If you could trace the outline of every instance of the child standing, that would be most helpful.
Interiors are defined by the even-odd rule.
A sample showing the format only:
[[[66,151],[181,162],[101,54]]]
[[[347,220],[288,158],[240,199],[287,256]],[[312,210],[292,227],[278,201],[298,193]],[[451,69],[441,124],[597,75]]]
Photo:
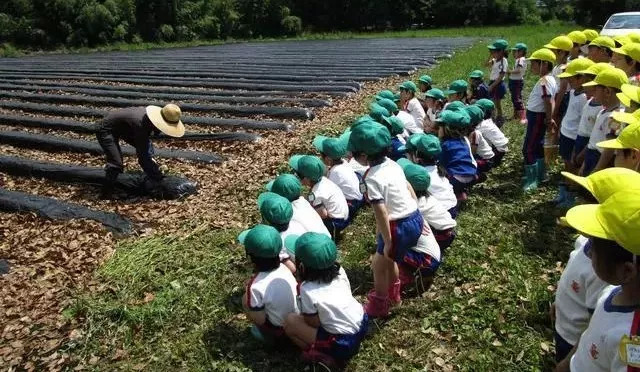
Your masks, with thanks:
[[[614,167],[623,167],[640,173],[640,120],[635,113],[632,114],[633,118],[629,118],[624,121],[630,122],[628,126],[622,130],[618,138],[598,143],[598,147],[615,150],[615,158]],[[618,114],[617,112],[612,115]]]
[[[320,154],[322,160],[327,169],[326,174],[327,178],[340,188],[347,202],[349,209],[349,215],[348,220],[352,221],[364,202],[364,198],[360,190],[360,181],[355,172],[343,158],[347,152],[347,143],[337,138],[330,138],[323,136],[316,136],[313,141],[313,145]]]
[[[483,79],[485,74],[480,70],[475,70],[470,73],[469,78],[470,88],[471,92],[471,96],[468,103],[472,104],[475,103],[477,100],[485,98],[490,98],[488,86],[485,83]]]
[[[508,70],[508,61],[506,57],[506,51],[508,47],[508,43],[506,40],[500,39],[495,41],[490,45],[488,46],[490,53],[490,59],[488,63],[491,68],[489,88],[489,93],[496,107],[496,111],[497,115],[496,120],[496,124],[500,127],[504,124],[504,120],[501,102],[506,94],[506,88],[504,83],[504,79]]]
[[[290,221],[303,226],[305,231],[323,234],[330,236],[329,232],[318,214],[307,200],[301,195],[302,191],[302,185],[297,177],[291,174],[282,174],[266,185],[266,190],[279,195],[287,199],[291,204],[293,210],[293,214]]]
[[[566,112],[569,100],[568,87],[568,82],[559,78],[559,75],[563,72],[566,67],[569,55],[573,47],[573,41],[568,37],[563,35],[554,38],[547,44],[544,47],[552,51],[556,56],[556,60],[555,65],[550,75],[555,78],[558,90],[554,98],[555,101],[553,114],[554,124],[551,128],[546,128],[553,133],[555,139],[557,135],[557,126],[562,120]]]
[[[504,156],[508,151],[508,146],[509,140],[493,121],[492,117],[495,106],[491,100],[485,99],[481,99],[475,104],[483,110],[484,114],[484,120],[475,128],[481,133],[483,138],[491,145],[494,154],[493,161],[493,167],[499,166]]]
[[[582,58],[582,54],[581,56],[583,46],[587,43],[587,39],[585,34],[581,31],[575,31],[568,33],[567,35],[573,43],[573,47],[568,58],[568,62],[572,61],[578,58]]]
[[[588,48],[588,58],[597,63],[609,63],[611,59],[613,51],[611,50],[615,48],[615,43],[613,39],[609,37],[605,36],[598,36],[589,43]]]
[[[477,178],[477,163],[473,157],[470,144],[467,135],[470,125],[470,118],[464,109],[457,111],[444,110],[438,119],[444,126],[441,142],[442,151],[440,155],[440,162],[446,170],[449,180],[453,187],[459,201],[463,201],[467,199],[467,194]]]
[[[634,43],[631,43],[624,45],[620,48],[613,49],[613,53],[618,57],[615,59],[614,66],[623,70],[627,75],[629,79],[629,83],[638,86],[640,83],[640,44]]]
[[[521,124],[526,124],[526,114],[522,98],[522,91],[524,87],[524,78],[526,73],[527,67],[526,52],[527,54],[527,45],[523,43],[517,43],[514,48],[512,48],[514,59],[514,68],[508,71],[509,79],[509,89],[514,111],[513,119],[519,120]]]
[[[419,212],[412,188],[406,179],[401,167],[386,157],[391,141],[391,135],[385,127],[375,124],[363,124],[354,129],[350,137],[350,149],[364,152],[370,165],[369,171],[365,174],[363,185],[366,197],[373,207],[377,229],[377,249],[372,264],[374,279],[374,290],[369,293],[365,311],[372,317],[388,317],[390,304],[396,305],[401,302],[397,263],[402,262],[407,250],[416,245],[423,229],[423,219]]]
[[[239,242],[244,245],[246,253],[253,265],[254,274],[248,281],[242,302],[246,315],[253,323],[251,331],[252,335],[259,340],[272,339],[278,339],[284,336],[283,326],[287,315],[292,313],[297,314],[299,310],[296,302],[297,282],[291,271],[280,262],[279,256],[283,242],[280,235],[276,229],[270,226],[258,225],[240,234],[238,238]]]
[[[555,79],[550,75],[557,57],[551,50],[543,48],[535,51],[529,59],[532,73],[540,77],[532,90],[527,103],[527,130],[522,149],[525,169],[525,182],[523,186],[524,191],[535,190],[540,182],[546,178],[546,168],[544,160],[544,150],[543,145],[546,130],[553,125],[552,115],[554,103],[553,99],[558,89]]]
[[[584,163],[580,171],[580,175],[587,176],[592,172],[600,170],[610,166],[613,160],[614,153],[610,150],[597,147],[597,143],[604,141],[606,139],[612,139],[616,137],[617,126],[612,128],[610,117],[613,112],[618,111],[625,111],[616,95],[621,92],[622,85],[628,83],[628,79],[624,71],[616,68],[609,68],[599,73],[593,81],[583,84],[584,87],[592,86],[595,88],[594,93],[595,100],[601,103],[604,108],[598,115],[587,146]]]
[[[637,258],[640,253],[640,213],[640,191],[621,191],[614,194],[603,203],[598,205],[583,205],[572,208],[567,214],[567,222],[581,233],[592,238],[592,264],[598,278],[616,287],[607,287],[599,298],[588,327],[582,334],[577,344],[572,351],[557,367],[556,371],[624,371],[638,364],[636,356],[638,328],[638,314],[637,310],[640,306],[640,269]]]
[[[295,171],[298,175],[303,185],[311,188],[311,192],[308,196],[308,200],[320,216],[331,235],[335,239],[338,234],[348,226],[349,220],[349,208],[345,197],[340,188],[325,176],[325,166],[318,157],[306,155],[294,155],[289,159],[289,164]]]
[[[296,256],[297,275],[300,280],[299,292],[300,314],[292,312],[286,317],[284,328],[287,335],[295,344],[303,350],[303,359],[312,362],[321,362],[329,367],[342,366],[358,352],[368,327],[368,318],[361,305],[352,295],[350,283],[345,271],[337,261],[337,247],[331,239],[321,234],[307,233],[299,237],[290,237],[285,243],[292,255]]]
[[[420,102],[415,96],[417,90],[417,86],[411,81],[406,81],[399,86],[400,94],[400,98],[403,106],[403,110],[410,114],[414,118],[415,126],[422,130],[423,130],[424,119],[426,115],[424,110]]]

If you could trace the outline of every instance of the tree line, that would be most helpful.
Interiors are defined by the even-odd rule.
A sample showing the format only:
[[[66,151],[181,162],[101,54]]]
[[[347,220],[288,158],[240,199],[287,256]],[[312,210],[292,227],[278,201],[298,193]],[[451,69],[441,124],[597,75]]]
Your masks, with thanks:
[[[414,27],[422,28],[534,23],[553,18],[574,20],[582,24],[598,25],[603,23],[610,13],[640,6],[640,0],[458,0],[454,1],[436,0],[4,0],[0,13],[0,43],[8,42],[22,47],[51,48],[62,46],[91,46],[120,42],[165,42],[219,39],[294,36],[306,31],[316,32],[403,29]]]

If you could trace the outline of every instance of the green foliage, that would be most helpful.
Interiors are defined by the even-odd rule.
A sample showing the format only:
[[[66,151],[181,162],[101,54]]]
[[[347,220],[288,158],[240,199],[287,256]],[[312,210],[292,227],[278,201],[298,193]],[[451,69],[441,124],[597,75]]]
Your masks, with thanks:
[[[301,34],[303,29],[302,28],[302,21],[299,17],[295,16],[286,16],[281,22],[283,29],[285,34],[289,36],[297,36]]]

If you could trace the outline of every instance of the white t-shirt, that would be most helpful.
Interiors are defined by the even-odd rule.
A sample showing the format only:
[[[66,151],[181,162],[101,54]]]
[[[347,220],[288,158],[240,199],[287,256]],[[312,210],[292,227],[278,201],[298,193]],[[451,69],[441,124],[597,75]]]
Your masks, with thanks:
[[[527,67],[527,62],[526,57],[522,57],[515,59],[513,72],[509,75],[510,80],[523,80],[526,73]]]
[[[284,243],[287,237],[294,235],[296,236],[300,236],[309,231],[303,225],[299,223],[291,220],[288,227],[286,231],[280,232],[280,234],[282,241],[282,246],[281,251],[279,255],[280,260],[285,260],[290,258],[290,259],[295,261],[295,257],[289,254],[289,252],[286,247]]]
[[[508,62],[507,58],[503,58],[499,60],[493,60],[493,61],[490,74],[490,81],[494,81],[498,79],[499,79],[501,73],[506,73],[508,70]]]
[[[439,175],[437,166],[424,166],[430,176],[431,182],[428,191],[431,197],[439,201],[444,208],[448,210],[457,206],[458,202],[453,187],[448,179]]]
[[[422,133],[424,132],[422,123],[418,124],[415,120],[413,116],[407,112],[400,110],[396,116],[398,118],[402,121],[404,126],[405,130],[411,134],[416,133]]]
[[[309,197],[309,201],[314,208],[322,206],[328,211],[329,218],[346,220],[349,214],[348,205],[345,197],[340,188],[334,183],[326,177],[323,176],[321,180],[312,187]]]
[[[593,371],[604,372],[627,372],[627,365],[621,360],[619,349],[621,339],[625,335],[629,337],[636,308],[617,306],[612,303],[612,298],[620,291],[621,287],[609,286],[604,289],[589,323],[588,328],[582,333],[576,352],[571,359],[570,367],[571,371],[589,372]],[[640,362],[636,358],[634,362]],[[633,354],[637,355],[637,351]]]
[[[561,134],[569,138],[574,140],[577,138],[578,130],[580,123],[582,112],[584,107],[587,102],[587,98],[585,92],[576,94],[575,89],[570,89],[570,96],[567,110],[561,122]]]
[[[363,176],[366,171],[367,171],[369,167],[361,164],[353,158],[351,159],[350,159],[348,163],[351,167],[355,173],[360,174],[358,175]]]
[[[596,119],[599,113],[603,108],[603,106],[599,104],[593,104],[593,99],[589,99],[583,108],[578,129],[578,135],[584,137],[590,137],[592,131],[595,124]]]
[[[543,97],[548,97],[553,100],[558,90],[558,85],[554,77],[550,75],[545,75],[538,80],[531,92],[527,104],[527,109],[533,112],[540,113],[544,113],[545,109]]]
[[[439,261],[441,260],[441,251],[438,243],[429,225],[426,222],[423,226],[422,233],[418,240],[417,245],[411,248],[411,249],[417,252],[423,253],[428,255]]]
[[[360,182],[353,168],[348,163],[344,162],[328,169],[327,178],[336,184],[342,191],[347,201],[348,200],[362,200],[363,196],[360,190]]]
[[[366,187],[366,196],[371,203],[383,202],[388,212],[389,220],[398,220],[409,216],[417,210],[417,204],[408,189],[408,184],[401,166],[386,157],[382,163],[371,167],[364,179]]]
[[[422,105],[418,99],[414,97],[406,103],[405,110],[407,112],[412,116],[417,127],[423,130],[424,125],[424,121],[426,114]]]
[[[352,335],[358,332],[362,323],[364,312],[362,305],[352,296],[350,284],[349,280],[343,268],[340,268],[338,276],[330,283],[313,282],[307,281],[303,282],[300,287],[300,309],[302,314],[307,315],[318,315],[322,327],[328,332],[332,334],[347,335]]]
[[[555,79],[555,81],[558,87],[560,87],[561,81],[561,80],[558,76],[564,72],[566,68],[566,64],[562,64],[558,65],[555,65],[551,72],[551,76]]]
[[[493,121],[491,118],[482,121],[475,129],[480,132],[485,140],[495,147],[498,151],[503,152],[507,152],[509,140]]]
[[[628,77],[629,84],[636,86],[640,85],[640,75],[635,75]]]
[[[556,315],[555,328],[558,334],[565,340],[572,345],[576,344],[582,332],[587,328],[591,314],[595,308],[602,291],[608,284],[598,278],[592,267],[591,259],[588,255],[591,248],[588,237],[579,236],[576,240],[568,262],[558,282],[555,298]]]
[[[495,155],[491,146],[484,138],[481,131],[475,129],[473,138],[474,140],[474,144],[476,147],[476,153],[480,158],[485,159],[492,159]]]
[[[290,223],[296,223],[302,225],[307,232],[313,232],[326,235],[327,236],[331,236],[320,216],[306,199],[303,196],[292,202],[293,215]]]
[[[451,216],[447,209],[446,210],[439,201],[433,197],[427,197],[423,196],[418,199],[418,208],[424,219],[431,227],[437,230],[448,230],[456,227],[457,225],[456,221]]]
[[[261,272],[254,275],[249,281],[247,285],[246,291],[248,299],[248,305],[251,311],[259,311],[264,310],[269,321],[276,326],[282,326],[285,318],[289,313],[298,313],[299,311],[296,299],[297,289],[297,282],[295,277],[287,267],[282,264],[276,269],[269,272]]]
[[[615,111],[624,111],[624,107],[621,105],[605,110],[601,110],[597,117],[592,131],[590,137],[589,142],[587,146],[590,149],[597,149],[601,154],[604,150],[596,145],[598,143],[606,140],[608,134],[617,129],[617,124],[612,123],[613,119],[611,118],[611,114]]]

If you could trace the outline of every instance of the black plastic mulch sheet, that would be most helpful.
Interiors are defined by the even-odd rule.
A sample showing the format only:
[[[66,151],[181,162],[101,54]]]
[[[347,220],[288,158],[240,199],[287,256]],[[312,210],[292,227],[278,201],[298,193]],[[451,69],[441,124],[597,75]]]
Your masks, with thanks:
[[[71,219],[88,219],[97,221],[116,233],[125,235],[130,234],[133,230],[131,221],[117,214],[113,213],[94,210],[83,206],[45,197],[15,191],[11,191],[0,188],[0,210],[7,212],[31,212],[45,218],[66,220]]]
[[[59,182],[84,184],[100,186],[106,182],[105,169],[94,167],[71,166],[58,163],[34,161],[29,159],[11,156],[0,156],[0,171],[14,176],[46,179]],[[166,176],[159,182],[153,182],[141,173],[124,173],[119,175],[115,186],[117,190],[123,192],[132,197],[141,196],[167,200],[184,198],[197,192],[197,184],[181,177],[173,176]]]

